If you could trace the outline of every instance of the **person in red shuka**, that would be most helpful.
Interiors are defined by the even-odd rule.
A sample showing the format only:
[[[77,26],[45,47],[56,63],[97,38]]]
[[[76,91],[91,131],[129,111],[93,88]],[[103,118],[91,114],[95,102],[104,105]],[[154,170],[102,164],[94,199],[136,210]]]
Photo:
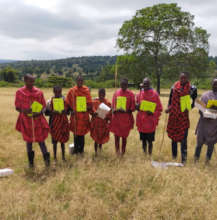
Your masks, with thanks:
[[[121,88],[116,91],[113,96],[112,105],[113,112],[112,117],[110,129],[110,131],[114,133],[115,139],[115,143],[116,153],[119,157],[120,153],[120,148],[119,150],[120,142],[120,137],[122,137],[122,142],[121,155],[123,156],[125,153],[126,148],[127,138],[131,129],[133,129],[134,124],[134,120],[132,112],[135,111],[135,98],[134,93],[127,89],[128,87],[128,80],[126,79],[122,79],[120,83]],[[126,97],[126,111],[121,109],[117,109],[117,101],[119,97]]]
[[[136,95],[136,106],[138,111],[136,119],[136,122],[137,128],[140,134],[140,139],[142,143],[143,150],[146,155],[147,152],[147,143],[148,145],[148,149],[149,155],[152,155],[153,142],[155,139],[155,132],[162,110],[162,105],[158,94],[152,87],[151,89],[150,81],[148,78],[144,78],[143,83],[142,90],[140,90],[139,94]],[[140,104],[141,104],[143,100],[151,102],[156,104],[156,107],[154,112],[140,110]]]
[[[54,158],[55,162],[57,159],[56,155],[57,149],[57,143],[60,142],[61,144],[62,156],[62,160],[65,161],[65,144],[69,139],[69,124],[67,116],[68,108],[65,101],[65,97],[62,94],[62,88],[59,86],[54,86],[53,90],[54,94],[54,95],[47,104],[46,112],[47,113],[45,114],[50,116],[49,120],[49,124],[51,132],[53,147]],[[54,106],[53,102],[54,98],[61,99],[63,100],[64,108],[65,109],[61,111],[63,112],[59,112],[54,109]]]
[[[77,153],[83,154],[84,152],[85,139],[85,135],[89,132],[90,128],[89,114],[92,110],[92,99],[91,97],[89,88],[87,86],[83,85],[84,81],[82,76],[80,75],[79,75],[76,80],[77,85],[70,89],[66,97],[66,102],[68,106],[69,106],[71,110],[70,125],[70,129],[74,134],[74,145],[75,143],[73,154],[79,154]],[[78,109],[77,102],[78,98],[81,98],[85,100],[86,110],[87,111],[79,112]]]
[[[189,74],[189,73],[185,72],[181,72],[179,77],[179,81],[175,82],[171,90],[169,99],[168,108],[164,112],[169,113],[169,117],[167,126],[167,130],[168,136],[172,141],[172,155],[173,159],[177,159],[177,143],[180,142],[181,144],[181,154],[182,160],[181,158],[182,163],[185,163],[187,159],[187,142],[188,130],[190,126],[189,115],[189,111],[186,109],[183,113],[181,110],[181,97],[188,95],[191,95],[191,86],[188,78]],[[193,108],[193,104],[192,102],[192,106]]]
[[[95,150],[95,154],[97,155],[98,146],[99,147],[101,151],[102,147],[102,144],[104,144],[109,141],[109,122],[111,118],[111,114],[109,112],[107,115],[105,118],[106,119],[99,118],[96,112],[100,104],[103,103],[109,107],[111,107],[111,103],[106,99],[105,98],[106,93],[104,88],[100,88],[102,89],[99,89],[98,94],[99,98],[94,99],[93,102],[92,106],[93,110],[90,127],[90,134],[93,139],[95,142],[94,146]]]
[[[22,133],[24,141],[26,141],[27,152],[28,156],[29,163],[29,167],[34,167],[34,152],[32,149],[32,142],[38,142],[45,162],[46,166],[50,166],[50,155],[48,151],[44,142],[48,135],[49,131],[49,126],[44,116],[43,117],[43,112],[46,106],[45,100],[42,91],[34,86],[35,79],[32,75],[28,74],[24,76],[25,86],[17,90],[15,100],[15,105],[16,109],[19,113],[18,119],[16,125],[16,130]],[[32,113],[31,106],[34,101],[38,102],[43,106],[41,111],[36,113]]]

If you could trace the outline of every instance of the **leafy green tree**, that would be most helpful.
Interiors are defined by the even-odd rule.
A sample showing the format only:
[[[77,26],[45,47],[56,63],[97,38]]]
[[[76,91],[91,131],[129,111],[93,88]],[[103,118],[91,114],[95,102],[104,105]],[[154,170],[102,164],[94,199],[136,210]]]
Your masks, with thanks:
[[[103,82],[107,80],[113,80],[115,76],[115,66],[113,65],[108,65],[104,66],[100,72],[98,77],[95,79],[99,82]]]
[[[18,71],[14,69],[9,66],[4,68],[3,68],[0,73],[0,76],[1,80],[14,83],[18,78]]]
[[[180,54],[188,55],[188,59],[192,59],[192,54],[196,55],[195,51],[201,50],[208,55],[208,39],[209,35],[204,29],[194,26],[193,19],[194,18],[190,13],[182,11],[180,7],[173,3],[174,4],[160,4],[145,8],[137,11],[135,16],[131,20],[125,21],[119,31],[119,35],[116,44],[128,54],[134,53],[136,56],[151,57],[150,64],[157,80],[157,89],[160,93],[160,79],[166,65],[169,65],[173,58]]]
[[[123,55],[118,57],[116,63],[116,64],[118,68],[118,74],[119,78],[122,77],[126,77],[133,83],[137,85],[143,81],[144,77],[147,77],[152,78],[151,71],[152,73],[152,69],[150,64],[152,60],[151,60],[149,56],[137,56],[134,54],[126,54],[128,55]]]
[[[59,85],[63,87],[71,87],[72,85],[72,80],[71,78],[67,78],[62,76],[52,75],[51,74],[48,78],[48,85],[51,86]]]
[[[208,70],[207,71],[209,76],[213,78],[217,76],[217,63],[216,65],[215,61],[211,60],[209,63]]]

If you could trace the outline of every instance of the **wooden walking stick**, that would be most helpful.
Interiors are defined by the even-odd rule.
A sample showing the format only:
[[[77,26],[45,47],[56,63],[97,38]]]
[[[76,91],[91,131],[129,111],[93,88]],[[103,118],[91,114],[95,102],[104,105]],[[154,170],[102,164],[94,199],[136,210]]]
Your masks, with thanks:
[[[31,114],[32,130],[33,144],[35,141],[35,135],[34,124],[33,111]],[[30,102],[31,104],[29,105],[32,106],[33,102],[33,100],[31,100]],[[33,107],[31,107],[31,108],[32,108]]]
[[[164,122],[163,133],[163,134],[160,146],[159,151],[159,156],[160,156],[163,144],[164,144],[164,139],[165,135],[166,127],[168,116],[168,115],[169,114],[165,113],[166,114]]]
[[[72,112],[71,114],[71,118],[73,116],[73,122],[74,130],[73,134],[74,138],[74,148],[72,153],[71,151],[71,154],[75,153],[75,147],[77,147],[75,142],[77,141],[75,141],[76,137],[76,114],[75,107],[76,109],[75,100],[75,93],[73,90],[73,95],[72,110],[74,115],[72,115]]]
[[[117,78],[118,72],[117,63],[115,66],[115,89],[117,86]]]
[[[32,115],[31,120],[32,118],[32,130],[33,140],[33,144],[35,141],[35,135],[34,124],[34,120]]]

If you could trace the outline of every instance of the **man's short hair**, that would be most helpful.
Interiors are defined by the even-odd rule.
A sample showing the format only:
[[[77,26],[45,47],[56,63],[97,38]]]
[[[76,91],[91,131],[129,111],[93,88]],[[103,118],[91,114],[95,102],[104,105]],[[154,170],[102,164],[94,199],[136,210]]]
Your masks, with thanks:
[[[24,81],[25,81],[30,78],[36,79],[35,78],[33,75],[29,74],[25,74],[24,77]]]
[[[184,74],[185,76],[189,78],[189,74],[190,76],[189,72],[185,71],[181,71],[183,72],[180,72],[180,75]]]

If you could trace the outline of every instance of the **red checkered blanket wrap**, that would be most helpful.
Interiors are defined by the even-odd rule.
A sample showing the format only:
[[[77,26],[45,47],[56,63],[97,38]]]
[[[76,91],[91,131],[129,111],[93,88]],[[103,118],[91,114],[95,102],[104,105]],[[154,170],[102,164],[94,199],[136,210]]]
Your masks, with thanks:
[[[49,131],[49,126],[43,114],[33,119],[23,113],[19,113],[18,119],[16,125],[16,130],[17,130],[22,133],[22,134],[24,141],[32,143],[33,142],[43,142],[47,138]],[[41,90],[35,87],[34,87],[30,90],[25,86],[17,90],[15,100],[15,107],[21,109],[29,109],[34,101],[36,101],[41,104],[42,104],[45,109],[46,104],[45,101],[44,96]],[[34,133],[33,130],[33,126],[34,128]]]
[[[53,141],[62,143],[66,143],[69,139],[69,124],[68,119],[66,113],[62,113],[60,114],[53,114],[52,113],[50,126],[51,130],[51,134]],[[64,101],[64,108],[67,112],[67,106],[64,98],[62,97]],[[53,111],[53,97],[51,100],[51,111]]]
[[[70,130],[76,134],[74,135],[78,135],[81,136],[85,135],[89,132],[90,128],[89,113],[88,111],[84,112],[76,112],[76,97],[79,96],[84,96],[86,97],[87,105],[91,106],[92,104],[92,99],[90,93],[89,88],[83,85],[81,88],[75,86],[69,90],[69,91],[66,98],[66,102],[70,108],[74,111],[74,113],[70,118]]]
[[[93,115],[91,119],[90,130],[90,134],[94,141],[99,144],[103,144],[109,141],[109,137],[110,129],[109,121],[111,120],[111,113],[109,113],[106,117],[105,119],[102,119],[97,116]],[[103,103],[110,107],[111,107],[111,103],[106,99],[102,100],[104,101],[99,101],[101,100],[97,98],[98,99],[93,100],[93,112],[96,112],[100,104]]]
[[[181,81],[179,81],[174,84],[172,99],[171,105],[169,107],[169,116],[167,128],[168,135],[172,140],[176,142],[181,142],[179,141],[183,140],[186,129],[188,129],[190,125],[189,119],[189,115],[188,111],[181,112],[180,102],[180,98],[183,96],[189,95],[190,93],[190,84],[188,81],[183,87],[180,82]]]

